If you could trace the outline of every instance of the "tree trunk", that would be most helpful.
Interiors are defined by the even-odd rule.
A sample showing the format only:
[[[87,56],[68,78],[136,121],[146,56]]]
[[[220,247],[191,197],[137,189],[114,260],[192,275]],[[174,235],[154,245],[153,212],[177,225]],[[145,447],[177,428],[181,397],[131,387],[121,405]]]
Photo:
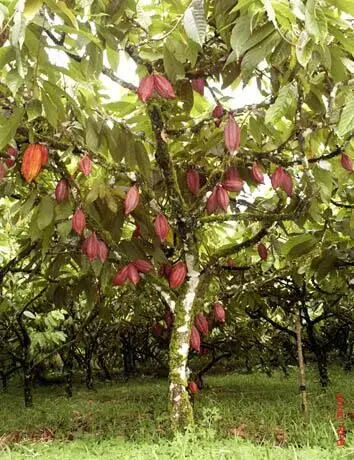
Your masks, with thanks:
[[[353,334],[351,325],[349,325],[348,330],[348,332],[346,344],[346,349],[344,366],[344,370],[346,371],[350,371],[352,367],[352,360],[354,345],[353,338]]]
[[[85,364],[86,376],[85,380],[86,386],[88,390],[92,390],[93,388],[93,382],[92,367],[91,363],[92,357],[92,350],[89,348],[85,350]]]
[[[299,374],[300,386],[299,386],[301,398],[301,408],[306,420],[308,417],[308,413],[307,396],[306,385],[305,366],[303,353],[302,342],[301,319],[301,308],[298,308],[296,312],[295,323],[296,332],[297,350],[298,356]]]
[[[189,424],[193,423],[193,410],[187,389],[187,374],[186,370],[188,357],[193,309],[196,296],[196,292],[201,283],[199,273],[195,268],[195,260],[193,256],[186,254],[186,259],[189,279],[186,285],[186,289],[182,298],[175,302],[165,292],[164,296],[175,316],[172,331],[169,353],[169,408],[172,430],[177,431],[186,428]]]
[[[32,385],[32,376],[30,370],[31,369],[24,369],[24,399],[25,407],[31,407],[33,406]]]
[[[68,398],[71,398],[73,395],[73,359],[74,361],[73,352],[73,348],[71,345],[65,358],[64,367],[64,371],[66,380],[65,387],[65,391]]]

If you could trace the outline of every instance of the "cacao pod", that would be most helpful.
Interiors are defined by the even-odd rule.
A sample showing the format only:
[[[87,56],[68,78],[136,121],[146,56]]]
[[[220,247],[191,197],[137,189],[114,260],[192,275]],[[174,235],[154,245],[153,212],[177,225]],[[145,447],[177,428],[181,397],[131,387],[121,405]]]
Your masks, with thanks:
[[[152,327],[152,331],[156,338],[157,337],[162,337],[163,333],[163,327],[158,323],[154,323]]]
[[[128,265],[123,267],[118,271],[114,277],[112,281],[112,284],[115,286],[122,285],[126,282],[127,278],[128,270]]]
[[[84,245],[85,252],[90,262],[91,262],[97,257],[98,253],[98,241],[95,232],[93,232],[85,241],[85,247]]]
[[[264,177],[263,172],[262,172],[260,167],[257,162],[254,162],[252,166],[251,174],[254,181],[258,184],[264,184]]]
[[[86,226],[86,220],[85,215],[81,209],[77,209],[74,214],[72,218],[72,227],[75,232],[79,235],[81,235]]]
[[[200,175],[198,171],[194,169],[191,169],[187,171],[186,177],[187,183],[187,187],[190,192],[195,195],[199,195],[200,185]]]
[[[154,76],[152,75],[148,75],[142,79],[137,90],[137,94],[140,100],[144,103],[152,98],[154,91]]]
[[[104,241],[100,240],[99,242],[98,240],[98,254],[97,252],[98,257],[103,264],[106,260],[107,260],[109,252],[109,251]]]
[[[262,260],[267,260],[268,254],[268,253],[267,249],[263,243],[260,243],[257,248],[258,252],[259,255]]]
[[[58,183],[55,190],[55,198],[57,203],[60,203],[69,199],[69,185],[66,179],[61,179]]]
[[[185,279],[187,272],[187,268],[185,264],[182,261],[178,261],[171,269],[168,277],[169,285],[171,288],[175,289],[182,285]]]
[[[138,238],[142,236],[141,234],[140,227],[137,223],[134,231],[132,235],[134,238]]]
[[[203,313],[198,313],[200,314],[196,315],[194,323],[200,333],[206,336],[208,336],[209,332],[208,322]]]
[[[196,327],[193,324],[191,331],[190,345],[192,349],[199,353],[200,351],[201,342],[200,335]]]
[[[41,170],[43,163],[42,159],[43,153],[43,146],[40,144],[31,144],[25,149],[22,161],[21,168],[21,172],[27,183],[29,183],[37,177]]]
[[[18,154],[17,150],[11,146],[8,146],[6,150],[6,152],[9,158],[5,160],[6,165],[8,168],[12,168],[14,166],[16,158]]]
[[[230,113],[225,127],[224,130],[224,137],[225,145],[227,149],[230,153],[232,153],[239,148],[240,142],[240,128],[236,122],[232,114]]]
[[[172,99],[176,97],[172,86],[170,82],[163,76],[159,74],[154,74],[154,88],[158,93],[160,96],[168,99]]]
[[[222,304],[219,302],[214,302],[213,304],[213,308],[214,318],[216,323],[224,323],[225,321],[225,311]]]
[[[354,171],[353,162],[351,158],[347,154],[343,153],[341,156],[341,164],[343,168],[350,172],[352,172]]]
[[[216,185],[213,190],[210,196],[208,197],[207,202],[207,210],[208,214],[211,214],[215,212],[218,208],[217,188],[217,186]]]
[[[205,84],[204,79],[200,78],[198,78],[192,80],[192,86],[193,90],[197,92],[202,96],[204,96],[204,90]]]
[[[224,114],[224,110],[222,106],[218,104],[219,105],[216,105],[212,112],[212,116],[215,118],[222,118],[222,117]]]
[[[140,198],[138,190],[136,186],[135,185],[131,187],[130,187],[128,191],[127,192],[124,203],[125,215],[127,215],[131,213],[131,212],[135,210],[139,202],[139,198]]]
[[[217,119],[216,121],[215,119],[215,127],[219,128],[221,124],[221,119]]]
[[[242,190],[243,186],[243,181],[240,177],[239,171],[234,167],[230,167],[225,173],[224,179],[222,184],[224,189],[231,192],[238,192]]]
[[[7,169],[5,165],[3,164],[5,163],[0,162],[0,181],[5,178],[5,177],[7,173]]]
[[[161,265],[160,272],[159,272],[161,276],[166,276],[164,277],[168,278],[172,268],[172,265],[170,263],[166,263]]]
[[[41,151],[42,162],[42,166],[47,164],[48,162],[49,156],[48,147],[42,144],[38,144]]]
[[[82,173],[86,177],[90,175],[92,171],[92,163],[90,158],[88,154],[85,154],[80,160],[79,165],[79,169]]]
[[[133,260],[133,264],[139,272],[144,273],[146,273],[152,270],[153,270],[153,265],[149,262],[145,260],[138,259],[134,261]]]
[[[154,227],[156,235],[157,235],[161,242],[165,241],[168,235],[170,228],[170,226],[167,219],[164,215],[160,213],[155,219],[154,223]]]
[[[282,168],[283,167],[278,167],[273,173],[271,177],[271,182],[273,189],[280,188],[289,196],[293,195],[292,194],[292,179],[289,173]]]
[[[199,392],[199,389],[197,383],[196,383],[192,381],[191,380],[188,384],[188,389],[191,394],[195,394]]]
[[[140,276],[137,269],[134,265],[133,263],[129,263],[127,267],[127,279],[131,281],[135,286],[139,283],[140,279]]]
[[[171,310],[166,310],[165,314],[164,315],[164,320],[168,329],[169,328],[172,326],[174,319],[173,314]]]
[[[229,205],[229,196],[226,190],[221,186],[217,186],[216,194],[216,198],[218,206],[218,208],[222,208],[226,212]]]

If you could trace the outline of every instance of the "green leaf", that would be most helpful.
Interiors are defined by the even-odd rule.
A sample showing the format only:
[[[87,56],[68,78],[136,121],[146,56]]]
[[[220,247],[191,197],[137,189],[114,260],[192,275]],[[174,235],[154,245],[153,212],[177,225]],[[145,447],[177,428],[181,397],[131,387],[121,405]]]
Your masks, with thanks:
[[[317,6],[317,0],[308,0],[306,4],[305,19],[305,28],[308,33],[312,36],[315,43],[324,43],[328,33],[327,20],[324,12],[322,7]]]
[[[183,64],[182,64],[177,60],[175,56],[169,49],[167,45],[168,44],[165,44],[163,50],[163,54],[164,68],[166,73],[168,77],[172,82],[176,81],[178,77],[184,77],[185,72]]]
[[[58,121],[58,117],[57,108],[50,98],[43,89],[42,91],[41,89],[41,96],[42,102],[44,109],[44,111],[49,123],[56,129],[57,127]]]
[[[277,124],[283,117],[288,115],[288,119],[292,117],[296,107],[297,95],[297,91],[294,85],[288,83],[279,90],[278,96],[275,102],[270,106],[266,112],[265,119],[266,124]]]
[[[42,198],[38,207],[37,222],[38,227],[41,231],[42,230],[49,226],[53,220],[54,216],[54,204],[55,206],[54,200],[47,195]]]
[[[265,41],[265,39],[275,32],[274,29],[273,25],[271,23],[267,23],[250,36],[248,40],[243,43],[241,43],[238,47],[238,51],[239,55],[243,54],[247,51],[251,49]]]
[[[26,108],[27,115],[28,121],[31,121],[35,119],[42,114],[42,105],[40,101],[35,99],[32,99],[28,104]]]
[[[2,123],[0,127],[0,149],[6,147],[14,137],[19,126],[22,120],[24,113],[24,108],[16,107],[13,112],[12,116],[11,116]]]
[[[350,14],[350,15],[354,16],[354,2],[351,0],[327,0],[327,2],[339,9],[345,12]]]
[[[24,9],[23,14],[27,21],[31,21],[37,13],[43,4],[44,2],[41,0],[26,0]]]
[[[296,46],[296,54],[298,62],[304,67],[306,67],[312,55],[314,43],[308,34],[304,29],[300,34]]]
[[[136,140],[135,145],[135,154],[137,165],[139,169],[142,174],[147,180],[151,179],[152,175],[152,173],[150,161],[149,156],[142,142]]]
[[[3,67],[11,62],[16,59],[15,49],[11,46],[8,46],[0,48],[0,68],[3,69]]]
[[[88,149],[94,152],[96,152],[99,146],[100,141],[97,126],[95,121],[92,117],[87,120],[86,127],[86,142]]]
[[[313,174],[315,178],[317,186],[318,186],[322,202],[328,203],[332,197],[333,185],[333,180],[331,172],[317,166],[313,170]]]
[[[285,256],[290,260],[297,257],[301,256],[311,251],[312,248],[317,244],[317,240],[313,236],[309,234],[303,234],[290,238],[283,246],[282,251]]]
[[[184,15],[183,22],[186,33],[189,38],[195,42],[202,46],[205,40],[207,25],[205,18],[204,5],[203,0],[194,0],[191,7],[187,8]]]
[[[349,92],[346,98],[344,106],[342,110],[339,122],[335,129],[336,134],[341,138],[344,138],[354,130],[354,96],[352,92]]]
[[[243,15],[245,16],[240,16],[237,20],[235,25],[232,31],[230,42],[233,49],[235,53],[236,59],[239,59],[242,53],[242,51],[245,45],[250,38],[251,34],[251,18],[247,15]]]

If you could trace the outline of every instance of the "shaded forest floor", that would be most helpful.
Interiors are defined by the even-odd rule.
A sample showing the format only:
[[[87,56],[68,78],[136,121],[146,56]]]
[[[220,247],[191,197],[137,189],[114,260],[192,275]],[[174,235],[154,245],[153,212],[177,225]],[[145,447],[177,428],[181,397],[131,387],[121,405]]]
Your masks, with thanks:
[[[245,375],[228,374],[208,377],[205,381],[207,387],[195,399],[194,404],[197,424],[189,433],[174,439],[169,438],[166,405],[167,381],[146,378],[132,379],[127,382],[97,383],[95,391],[88,391],[80,387],[74,389],[74,397],[69,401],[64,394],[64,388],[59,386],[36,388],[34,392],[34,408],[24,410],[21,389],[17,386],[0,395],[0,459],[36,458],[47,459],[89,459],[93,458],[114,459],[201,459],[207,456],[211,459],[338,459],[354,459],[354,375],[333,367],[330,371],[331,386],[323,390],[317,382],[316,372],[309,370],[308,391],[310,416],[309,423],[305,426],[299,411],[299,400],[296,370],[292,370],[288,378],[277,372],[271,377],[256,373]],[[336,447],[336,408],[335,393],[340,391],[345,397],[347,440],[345,449]]]

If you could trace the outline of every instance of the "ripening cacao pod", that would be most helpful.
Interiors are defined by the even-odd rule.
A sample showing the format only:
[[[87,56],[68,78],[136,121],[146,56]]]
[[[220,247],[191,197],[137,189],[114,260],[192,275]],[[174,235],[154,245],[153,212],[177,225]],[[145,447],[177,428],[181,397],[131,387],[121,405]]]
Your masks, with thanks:
[[[352,172],[354,171],[353,162],[351,158],[347,154],[343,153],[341,156],[341,164],[343,168],[350,172]]]
[[[213,304],[213,308],[214,318],[216,323],[224,323],[225,321],[225,311],[222,304],[219,302],[214,302]]]
[[[81,235],[86,225],[86,220],[85,215],[81,209],[77,209],[74,214],[72,218],[72,227],[75,232],[79,235]]]
[[[134,231],[132,235],[133,237],[138,238],[142,236],[141,233],[139,224],[136,224],[135,230]]]
[[[82,173],[86,177],[90,175],[92,171],[92,163],[90,158],[88,154],[85,154],[80,160],[79,165],[79,169]]]
[[[163,333],[163,327],[158,323],[154,323],[152,327],[152,331],[156,338],[157,337],[162,337]]]
[[[224,139],[226,148],[228,149],[230,153],[232,153],[239,148],[240,142],[240,128],[236,122],[232,114],[230,113],[225,127],[224,130]]]
[[[123,267],[118,271],[114,277],[112,281],[112,284],[115,286],[122,285],[126,282],[127,278],[128,270],[128,265]]]
[[[195,195],[199,195],[200,185],[200,175],[198,171],[194,169],[189,169],[191,170],[188,170],[186,175],[187,187],[190,192]]]
[[[218,104],[219,105],[216,105],[212,112],[212,116],[215,118],[222,118],[222,117],[224,114],[224,110],[222,106]]]
[[[215,127],[219,128],[221,124],[221,119],[216,119],[214,123],[215,123]]]
[[[90,262],[91,262],[97,257],[98,253],[98,241],[95,232],[94,232],[85,240],[85,244],[84,246],[85,252]]]
[[[161,242],[165,241],[168,235],[170,228],[170,226],[167,219],[163,214],[159,213],[155,219],[154,223],[154,227],[156,235],[157,235]]]
[[[129,263],[127,267],[127,279],[131,281],[135,286],[139,283],[140,279],[140,276],[137,269],[133,263]]]
[[[55,198],[57,203],[60,203],[69,199],[69,185],[67,180],[65,179],[61,179],[58,183],[55,190]]]
[[[267,260],[268,254],[268,253],[267,249],[263,243],[260,243],[257,248],[258,252],[259,255],[262,260]]]
[[[216,191],[216,201],[217,199],[218,208],[220,208],[226,212],[229,205],[229,196],[227,192],[223,187],[223,186],[218,185]]]
[[[198,78],[192,80],[192,86],[193,90],[197,92],[202,96],[204,96],[204,90],[205,84],[204,79],[200,78]]]
[[[153,265],[149,262],[145,260],[139,259],[136,260],[132,262],[133,264],[139,272],[144,273],[146,273],[152,270],[153,270]]]
[[[172,265],[169,263],[164,263],[166,264],[162,264],[159,272],[161,276],[166,276],[164,277],[168,278],[172,268]]]
[[[172,99],[176,97],[172,86],[170,82],[163,76],[159,74],[154,74],[154,88],[158,93],[160,96],[168,99]]]
[[[292,179],[289,173],[282,168],[283,167],[278,167],[273,173],[271,177],[271,182],[273,189],[280,188],[289,196],[293,195],[292,194]]]
[[[199,353],[200,352],[200,348],[201,342],[200,335],[196,327],[193,324],[191,331],[190,345],[192,349],[193,349]]]
[[[7,173],[7,169],[5,165],[3,164],[5,163],[0,162],[0,182],[5,177]]]
[[[174,319],[173,314],[171,310],[166,310],[165,314],[164,315],[164,320],[168,329],[169,328],[172,326]]]
[[[262,171],[260,167],[257,162],[254,162],[252,166],[251,174],[254,181],[258,184],[264,184],[264,176]]]
[[[217,188],[217,186],[216,185],[213,190],[210,196],[208,197],[206,207],[207,205],[207,210],[208,214],[211,214],[215,212],[218,208]]]
[[[43,163],[42,159],[43,153],[43,146],[40,144],[31,144],[25,149],[22,161],[21,168],[21,172],[27,183],[29,183],[37,177],[41,170]]]
[[[6,165],[8,168],[12,168],[14,166],[16,158],[18,154],[17,150],[11,146],[8,146],[6,150],[8,157],[5,161]]]
[[[137,90],[137,94],[140,100],[144,103],[152,98],[154,91],[154,76],[152,75],[148,75],[141,80],[139,86]]]
[[[188,389],[191,394],[195,394],[199,392],[199,389],[197,383],[196,383],[192,381],[191,380],[188,384]]]
[[[97,255],[101,262],[103,263],[107,260],[109,252],[109,251],[104,241],[100,240],[99,242],[98,240],[98,251]]]
[[[242,190],[243,186],[243,181],[240,176],[239,171],[234,167],[230,167],[225,173],[224,178],[222,184],[224,189],[231,192],[238,192]]]
[[[175,289],[182,285],[185,279],[187,272],[187,268],[185,264],[182,261],[178,261],[171,269],[168,277],[169,285],[171,288]]]
[[[199,313],[195,318],[194,323],[200,333],[206,336],[208,336],[209,332],[208,322],[203,313]]]
[[[138,190],[136,186],[135,185],[133,186],[128,189],[124,202],[124,205],[125,215],[131,214],[130,213],[135,210],[139,202],[139,198],[140,198]]]

